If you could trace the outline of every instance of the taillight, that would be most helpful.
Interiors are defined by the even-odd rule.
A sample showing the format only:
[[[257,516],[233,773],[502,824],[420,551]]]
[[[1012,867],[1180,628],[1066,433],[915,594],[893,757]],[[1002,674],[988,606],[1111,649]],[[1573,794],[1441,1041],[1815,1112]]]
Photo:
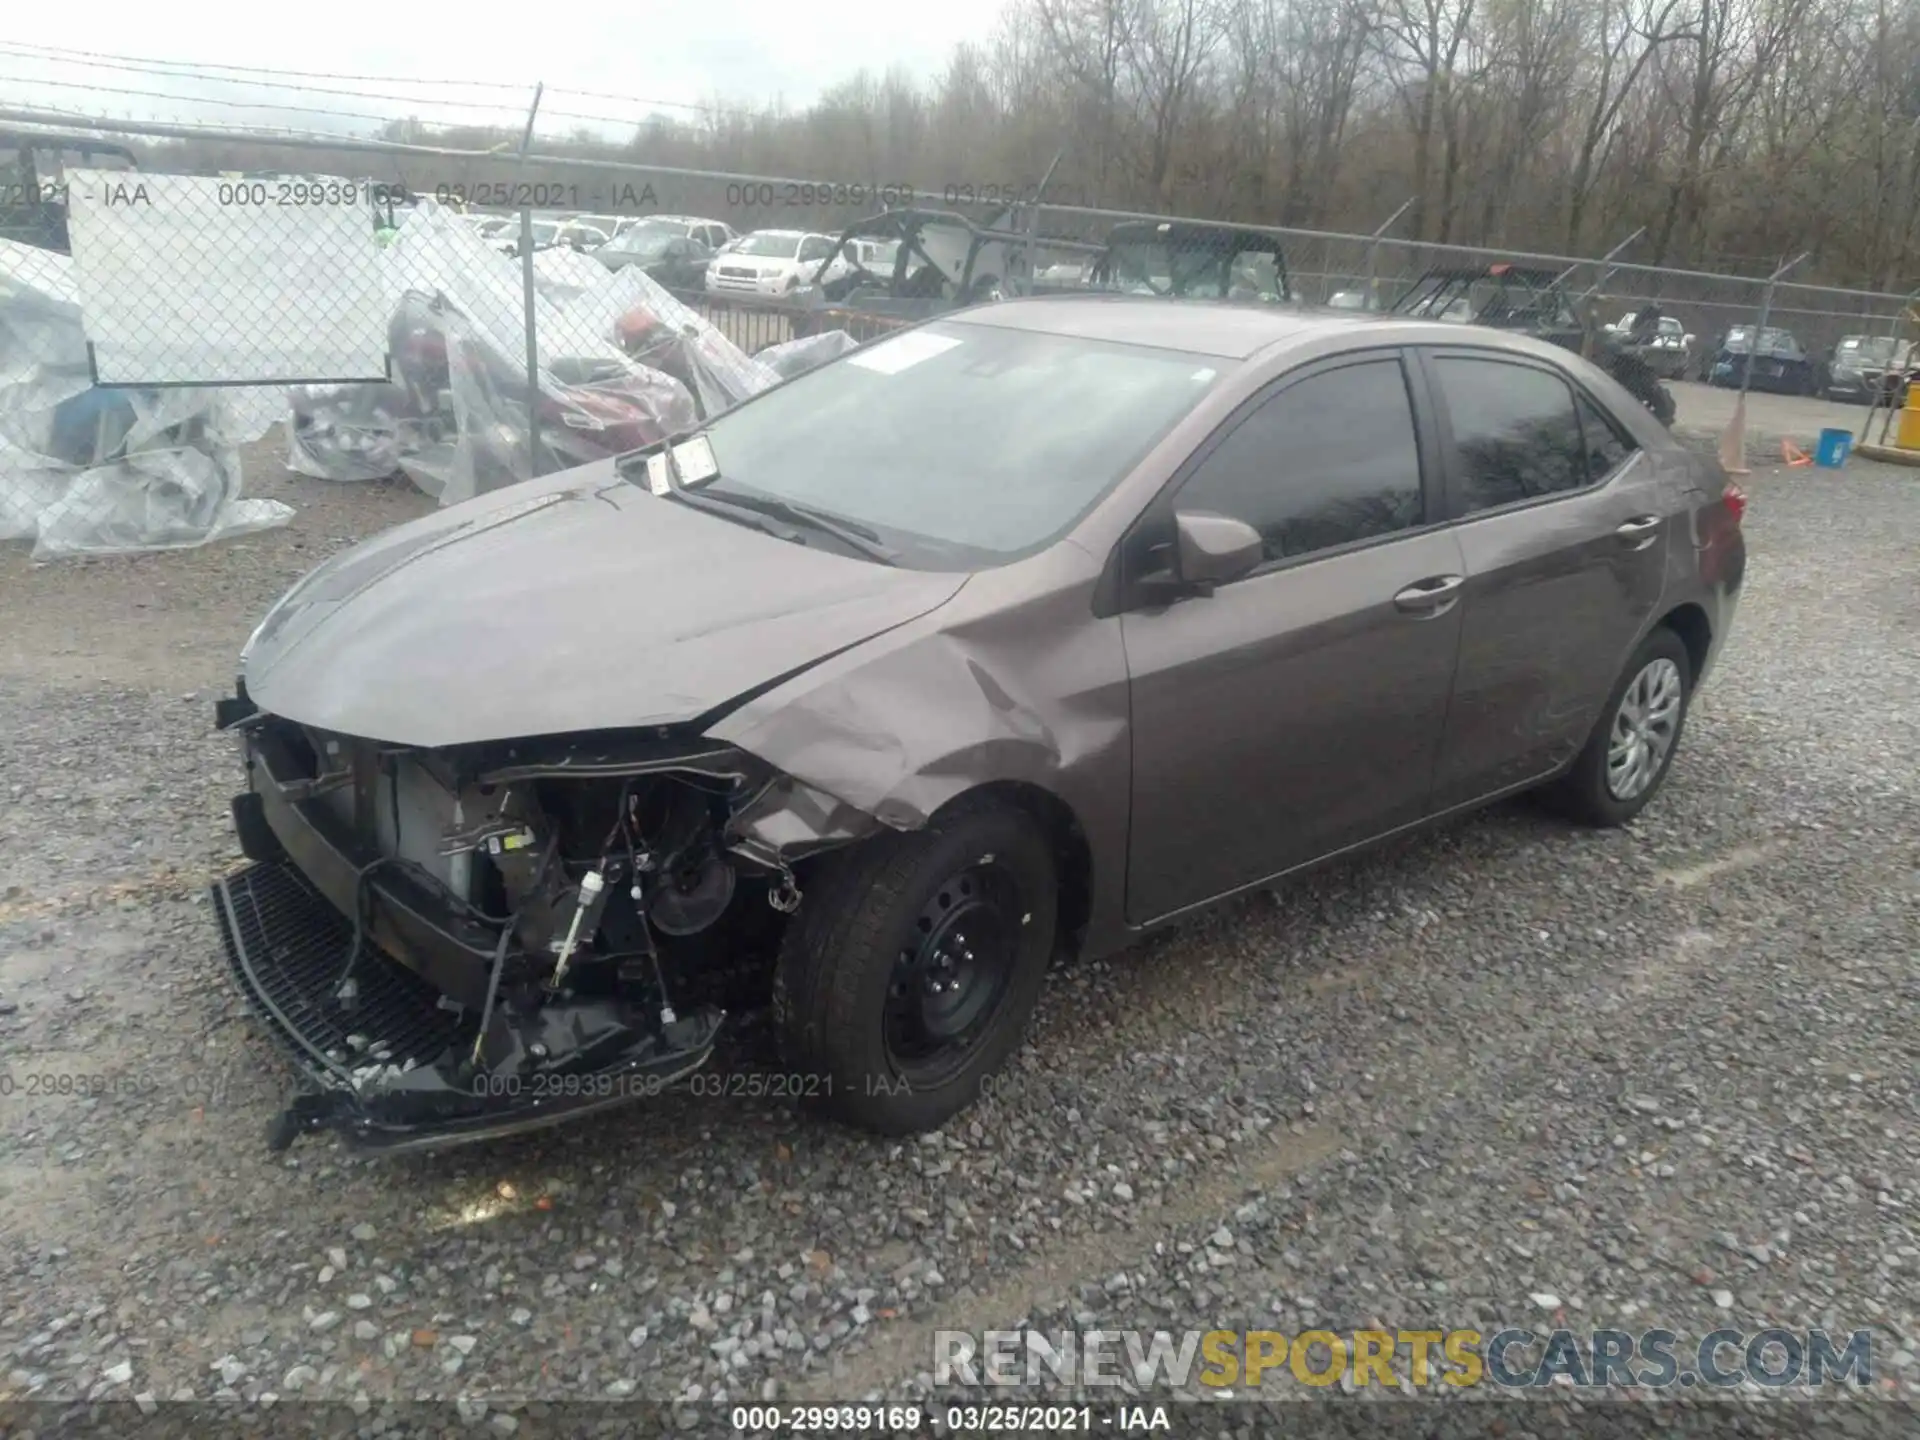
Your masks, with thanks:
[[[1722,503],[1734,525],[1738,526],[1743,520],[1748,498],[1744,490],[1737,485],[1730,483],[1726,486],[1723,496]]]

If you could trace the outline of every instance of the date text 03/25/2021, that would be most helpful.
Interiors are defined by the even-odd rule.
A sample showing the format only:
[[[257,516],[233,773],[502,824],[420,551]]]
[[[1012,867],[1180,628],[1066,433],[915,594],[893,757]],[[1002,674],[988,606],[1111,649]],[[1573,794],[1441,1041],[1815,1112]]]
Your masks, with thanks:
[[[1173,1429],[1166,1406],[1143,1404],[1085,1406],[994,1403],[969,1403],[926,1408],[902,1404],[739,1405],[733,1408],[730,1418],[733,1430],[748,1435],[919,1433],[936,1427],[950,1434],[1006,1433],[1075,1434],[1169,1432]]]

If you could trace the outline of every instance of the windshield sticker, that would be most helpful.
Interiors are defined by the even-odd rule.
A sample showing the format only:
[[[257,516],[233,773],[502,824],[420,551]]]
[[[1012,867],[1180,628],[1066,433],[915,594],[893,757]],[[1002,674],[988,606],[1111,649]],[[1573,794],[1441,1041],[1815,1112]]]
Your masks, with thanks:
[[[896,374],[912,366],[958,346],[961,341],[951,337],[919,332],[910,332],[889,339],[858,353],[848,356],[845,362],[883,374]]]
[[[1217,371],[1212,368],[1202,368],[1194,371],[1190,378],[1195,383],[1203,384],[1211,382],[1215,378]]]
[[[671,492],[671,481],[665,452],[659,452],[648,457],[646,469],[649,490],[656,496],[665,496]]]
[[[708,437],[704,434],[694,436],[672,448],[682,485],[693,486],[715,478],[719,473],[719,467]]]

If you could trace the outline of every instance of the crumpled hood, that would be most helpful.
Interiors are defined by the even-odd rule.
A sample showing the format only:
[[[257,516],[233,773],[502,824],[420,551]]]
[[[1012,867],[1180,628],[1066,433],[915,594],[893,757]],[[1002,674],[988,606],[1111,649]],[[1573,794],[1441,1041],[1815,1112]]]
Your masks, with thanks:
[[[241,671],[249,696],[262,709],[317,728],[394,743],[432,747],[577,731],[679,723],[938,607],[959,590],[966,576],[897,569],[792,542],[659,498],[622,479],[605,462],[498,491],[388,532],[329,560],[290,590],[261,623],[242,654]]]

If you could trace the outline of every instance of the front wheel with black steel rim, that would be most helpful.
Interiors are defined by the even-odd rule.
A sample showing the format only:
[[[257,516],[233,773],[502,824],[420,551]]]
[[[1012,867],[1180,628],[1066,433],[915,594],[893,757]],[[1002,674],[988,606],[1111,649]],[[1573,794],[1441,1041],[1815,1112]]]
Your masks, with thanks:
[[[802,1078],[795,1086],[840,1120],[886,1135],[932,1130],[976,1099],[1018,1043],[1039,994],[1053,947],[1057,906],[1056,869],[1049,839],[1031,816],[1008,804],[985,799],[961,802],[918,831],[886,834],[822,859],[804,879],[804,900],[783,938],[774,984],[774,1016],[786,1070]]]
[[[1562,810],[1583,823],[1606,828],[1627,823],[1649,803],[1664,781],[1682,736],[1691,696],[1692,668],[1686,645],[1674,631],[1663,626],[1649,633],[1625,668],[1591,737],[1573,764],[1549,792]]]

